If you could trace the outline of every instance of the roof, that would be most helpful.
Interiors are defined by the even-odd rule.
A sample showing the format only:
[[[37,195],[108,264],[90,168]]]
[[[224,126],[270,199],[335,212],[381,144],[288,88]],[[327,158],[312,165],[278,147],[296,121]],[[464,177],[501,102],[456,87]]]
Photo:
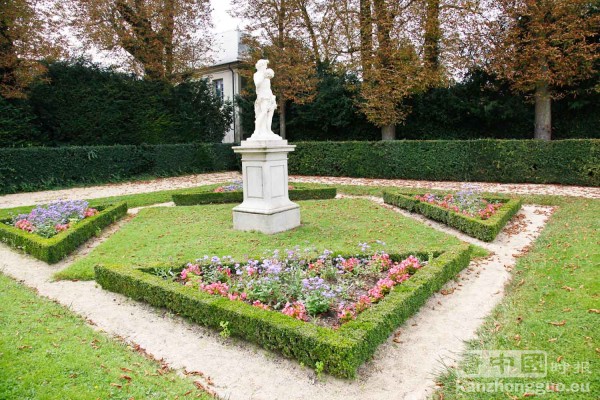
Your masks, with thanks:
[[[242,33],[239,29],[223,32],[215,34],[215,47],[216,49],[213,57],[215,61],[212,65],[212,67],[220,65],[233,63],[241,61],[242,56],[246,49],[246,47],[241,43]]]

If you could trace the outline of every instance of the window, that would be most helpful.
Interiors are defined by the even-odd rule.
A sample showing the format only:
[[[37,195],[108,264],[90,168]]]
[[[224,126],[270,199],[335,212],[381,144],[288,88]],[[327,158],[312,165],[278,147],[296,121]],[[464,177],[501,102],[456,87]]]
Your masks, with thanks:
[[[214,90],[216,95],[220,97],[222,100],[224,97],[224,84],[223,79],[217,79],[212,81]]]

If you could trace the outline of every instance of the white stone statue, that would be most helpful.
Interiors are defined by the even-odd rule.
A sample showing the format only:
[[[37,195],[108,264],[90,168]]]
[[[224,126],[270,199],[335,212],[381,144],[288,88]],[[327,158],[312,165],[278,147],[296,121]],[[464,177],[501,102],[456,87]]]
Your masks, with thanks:
[[[254,81],[256,88],[257,98],[255,102],[255,130],[253,134],[248,140],[282,140],[280,136],[273,133],[271,128],[273,115],[277,107],[276,96],[272,94],[270,79],[274,78],[274,70],[266,68],[269,61],[265,59],[261,59],[256,64],[257,71],[254,75]]]

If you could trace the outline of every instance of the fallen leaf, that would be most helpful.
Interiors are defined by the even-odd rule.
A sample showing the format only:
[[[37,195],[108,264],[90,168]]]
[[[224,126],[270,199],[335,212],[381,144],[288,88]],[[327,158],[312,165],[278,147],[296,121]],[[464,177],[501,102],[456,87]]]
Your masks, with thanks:
[[[548,323],[554,326],[564,326],[566,324],[566,320],[563,320],[559,322],[550,322]]]
[[[600,309],[589,309],[588,311],[589,313],[593,313],[600,314]]]
[[[566,286],[564,286],[561,288],[570,292],[574,290],[573,288]]]
[[[563,357],[564,356],[559,356],[558,358],[557,356],[556,362],[559,363],[562,361]]]
[[[120,378],[128,381],[130,381],[133,379],[130,376],[126,375],[121,375]]]
[[[550,343],[555,342],[559,339],[555,338],[551,338],[547,340],[549,341],[547,342],[552,342]]]
[[[111,386],[119,388],[119,389],[122,388],[122,385],[115,383],[110,383]]]

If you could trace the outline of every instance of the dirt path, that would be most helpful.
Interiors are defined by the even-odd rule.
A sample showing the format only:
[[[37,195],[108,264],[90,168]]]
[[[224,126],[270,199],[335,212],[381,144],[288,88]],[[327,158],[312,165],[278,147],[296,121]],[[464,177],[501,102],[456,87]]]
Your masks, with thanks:
[[[286,359],[244,341],[223,340],[214,331],[197,326],[166,312],[101,289],[93,282],[52,282],[51,277],[54,272],[69,265],[80,253],[53,267],[0,244],[0,271],[38,290],[41,295],[52,298],[93,322],[97,328],[137,344],[157,359],[164,359],[171,367],[203,372],[213,384],[208,386],[223,398],[238,399],[425,399],[434,388],[433,378],[442,365],[451,365],[464,348],[464,341],[472,338],[482,321],[502,298],[505,284],[510,277],[510,270],[516,262],[515,255],[526,249],[540,232],[553,210],[548,207],[526,205],[494,242],[488,244],[466,236],[450,228],[428,221],[431,226],[493,251],[494,255],[484,260],[475,260],[453,281],[447,284],[443,291],[434,295],[418,313],[399,328],[396,334],[379,348],[373,359],[360,368],[358,380],[348,381],[327,377],[322,381],[315,381],[313,371],[302,367],[295,361]],[[93,242],[78,252],[89,252],[97,243]],[[413,219],[422,218],[397,210]],[[382,199],[372,198],[379,203]]]
[[[43,203],[61,199],[88,199],[175,189],[186,188],[241,179],[241,175],[237,172],[214,173],[155,179],[148,181],[141,181],[49,191],[13,194],[0,196],[0,208],[6,208]],[[458,182],[400,180],[330,177],[290,176],[290,182],[305,182],[348,185],[389,186],[447,190],[458,190],[464,183]],[[592,187],[534,184],[515,184],[477,183],[486,192],[510,193],[519,194],[541,194],[584,197],[600,199],[600,188]]]

